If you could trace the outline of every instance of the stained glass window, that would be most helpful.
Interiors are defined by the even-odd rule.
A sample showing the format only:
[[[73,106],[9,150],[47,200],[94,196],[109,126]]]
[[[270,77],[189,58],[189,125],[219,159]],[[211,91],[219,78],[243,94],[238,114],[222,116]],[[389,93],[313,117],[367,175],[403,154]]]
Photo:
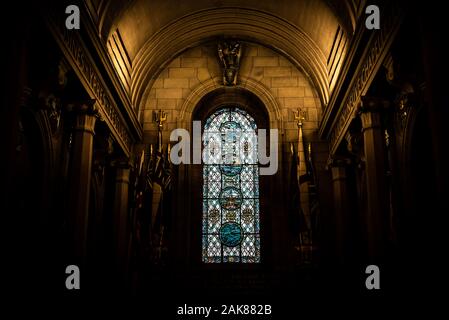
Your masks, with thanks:
[[[259,172],[257,150],[256,124],[253,118],[245,111],[235,107],[226,107],[215,112],[205,121],[203,137],[203,208],[202,233],[202,258],[204,263],[260,263]]]

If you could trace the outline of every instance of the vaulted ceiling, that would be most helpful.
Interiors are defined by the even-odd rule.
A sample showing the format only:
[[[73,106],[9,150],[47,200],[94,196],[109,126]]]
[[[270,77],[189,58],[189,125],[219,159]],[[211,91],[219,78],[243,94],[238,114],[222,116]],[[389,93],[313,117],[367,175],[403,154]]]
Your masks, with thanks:
[[[86,2],[93,21],[97,27],[98,34],[107,47],[112,60],[133,104],[140,105],[144,89],[150,85],[160,71],[174,58],[186,49],[223,36],[239,38],[269,47],[279,52],[310,77],[311,82],[315,85],[323,104],[327,103],[358,19],[363,9],[364,0],[278,0],[274,1],[254,0],[143,0],[90,0]]]

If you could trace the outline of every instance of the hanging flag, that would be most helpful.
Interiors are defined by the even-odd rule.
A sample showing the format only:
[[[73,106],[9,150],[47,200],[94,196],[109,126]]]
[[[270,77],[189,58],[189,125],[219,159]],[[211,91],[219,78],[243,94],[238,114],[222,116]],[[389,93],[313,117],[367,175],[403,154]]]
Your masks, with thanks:
[[[290,167],[289,174],[289,208],[288,212],[289,224],[291,231],[295,237],[296,236],[307,229],[304,213],[301,207],[301,197],[298,179],[298,170],[297,153],[294,152],[294,147],[292,143],[290,146]]]
[[[307,161],[309,160],[306,156],[302,127],[305,119],[306,113],[300,109],[295,112],[295,120],[297,121],[298,131],[297,156],[295,160],[298,160],[297,169],[297,179],[299,187],[299,209],[300,217],[299,240],[299,245],[297,248],[300,253],[302,262],[310,262],[312,257],[312,236],[310,218],[309,188],[310,174],[307,168]]]
[[[317,183],[315,167],[314,166],[312,156],[312,147],[310,141],[308,144],[308,150],[307,154],[308,158],[309,185],[310,213],[310,227],[312,234],[312,238],[315,233],[318,229],[318,224],[319,212],[320,208],[319,203]]]
[[[298,153],[297,152],[298,158],[298,178],[300,190],[301,198],[301,208],[306,218],[309,214],[309,192],[308,188],[310,179],[307,169],[307,160],[305,152],[305,148],[304,144],[302,126],[302,121],[298,125],[298,143],[297,147]]]

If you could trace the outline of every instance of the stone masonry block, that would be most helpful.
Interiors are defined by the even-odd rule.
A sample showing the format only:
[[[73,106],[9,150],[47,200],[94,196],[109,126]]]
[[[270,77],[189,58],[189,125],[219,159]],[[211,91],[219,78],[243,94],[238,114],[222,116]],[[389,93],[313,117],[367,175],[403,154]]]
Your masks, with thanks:
[[[268,67],[268,66],[264,68],[264,76],[267,77],[290,77],[291,75],[291,69],[293,68],[287,67]]]
[[[162,99],[157,99],[157,108],[159,109],[163,109],[176,108],[177,103],[177,99],[161,98]]]
[[[273,57],[261,57],[257,56],[259,57],[253,57],[253,64],[254,66],[265,67],[275,67],[279,65],[279,61],[277,56]]]
[[[304,87],[284,87],[278,89],[278,93],[279,97],[304,97]]]
[[[182,68],[169,68],[169,77],[172,78],[186,78],[195,77],[196,75],[196,69],[194,68],[184,68],[180,67]]]
[[[188,88],[189,86],[189,79],[185,78],[166,78],[168,79],[164,79],[164,88]]]
[[[296,87],[298,82],[297,83],[297,78],[291,77],[273,77],[272,80],[272,87]]]
[[[207,67],[207,58],[192,58],[182,57],[181,60],[181,67],[195,67],[193,68],[202,67]]]
[[[182,89],[178,88],[174,88],[176,89],[156,89],[156,98],[160,99],[163,98],[171,98],[173,99],[182,98]]]

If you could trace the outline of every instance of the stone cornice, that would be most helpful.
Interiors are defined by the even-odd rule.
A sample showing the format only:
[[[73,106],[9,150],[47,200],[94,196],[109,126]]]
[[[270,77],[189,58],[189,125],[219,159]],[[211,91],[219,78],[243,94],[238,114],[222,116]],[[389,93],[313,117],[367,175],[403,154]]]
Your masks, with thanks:
[[[130,125],[130,129],[133,130],[133,134],[136,136],[137,140],[141,140],[143,135],[143,129],[138,119],[137,110],[132,105],[129,97],[129,93],[123,87],[122,83],[119,79],[114,67],[111,62],[107,53],[104,45],[98,35],[98,31],[87,3],[85,3],[86,9],[90,14],[90,19],[85,19],[83,26],[84,26],[91,42],[95,49],[95,53],[101,61],[102,66],[105,68],[109,80],[111,81],[114,88],[114,92],[117,93],[120,103],[119,107],[123,107],[125,113],[123,114]]]
[[[349,85],[340,87],[334,91],[333,96],[320,126],[320,134],[322,138],[328,138],[330,142],[330,153],[334,155],[349,126],[351,121],[356,115],[361,101],[361,97],[365,95],[368,90],[384,59],[394,39],[402,21],[403,14],[397,4],[394,4],[390,7],[386,7],[382,10],[381,21],[381,29],[372,31],[367,30],[363,32],[371,32],[367,45],[355,70]],[[328,116],[332,113],[336,115],[333,117]]]
[[[46,22],[58,45],[69,63],[77,75],[80,81],[90,97],[96,100],[100,116],[108,126],[117,142],[128,157],[130,153],[135,140],[115,100],[112,95],[86,47],[78,31],[70,30],[66,29],[63,22],[53,16],[46,16]]]
[[[345,91],[343,90],[347,88],[347,78],[353,76],[351,65],[358,63],[354,62],[359,53],[366,42],[368,30],[364,28],[358,28],[352,38],[345,58],[342,64],[342,69],[339,75],[334,88],[330,97],[329,103],[325,107],[319,128],[319,134],[322,138],[326,139],[329,133],[335,119],[338,110],[335,106],[339,104]]]

